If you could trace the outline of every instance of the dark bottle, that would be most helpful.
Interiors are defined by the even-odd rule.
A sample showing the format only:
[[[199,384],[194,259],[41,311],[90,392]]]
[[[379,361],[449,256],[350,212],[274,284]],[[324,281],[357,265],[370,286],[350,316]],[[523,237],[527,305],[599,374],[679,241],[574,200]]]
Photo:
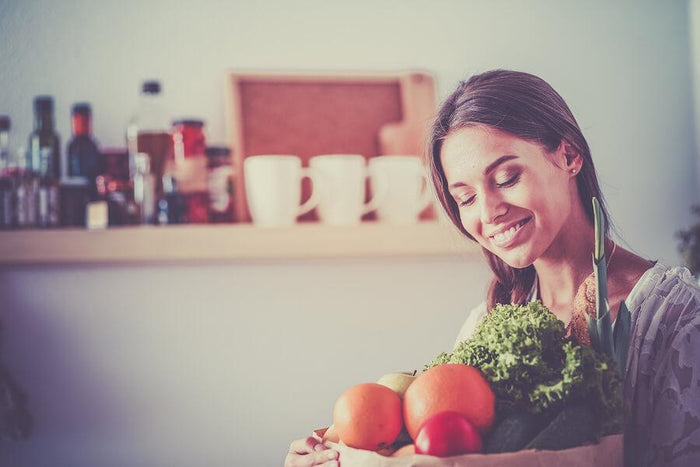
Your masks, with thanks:
[[[42,177],[50,177],[58,180],[61,174],[60,167],[60,139],[55,130],[53,109],[54,111],[53,100],[50,96],[37,96],[34,101],[34,112],[35,120],[34,131],[29,135],[28,150],[28,161],[27,168]]]
[[[96,176],[104,172],[104,168],[103,159],[98,147],[91,134],[91,108],[89,104],[85,103],[78,103],[73,106],[71,115],[72,129],[72,138],[68,145],[67,152],[67,174],[71,177],[83,177],[87,178],[89,183],[93,183]]]
[[[187,222],[187,206],[184,194],[177,189],[177,183],[175,178],[171,174],[167,173],[163,176],[163,189],[164,193],[158,201],[157,210],[157,223],[162,225],[171,224],[183,224]]]
[[[10,118],[1,114],[0,119],[0,229],[10,229],[14,227],[15,205],[15,187],[13,174],[10,165],[9,133],[10,127]]]
[[[59,201],[59,180],[61,175],[60,164],[60,139],[54,128],[53,99],[47,96],[39,96],[34,100],[35,120],[35,129],[29,137],[29,169],[38,179],[38,226],[43,227],[54,227],[59,225],[60,206]]]
[[[11,122],[9,117],[5,115],[0,115],[0,171],[4,171],[6,169],[9,162],[10,155],[9,142],[9,131],[11,126]]]

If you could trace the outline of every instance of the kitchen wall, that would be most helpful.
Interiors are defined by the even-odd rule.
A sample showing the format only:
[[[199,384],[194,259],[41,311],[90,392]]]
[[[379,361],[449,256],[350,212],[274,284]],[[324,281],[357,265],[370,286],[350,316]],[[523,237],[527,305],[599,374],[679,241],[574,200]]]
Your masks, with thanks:
[[[0,464],[23,466],[100,466],[280,465],[290,441],[330,422],[332,404],[341,390],[357,382],[374,380],[386,371],[417,368],[449,346],[469,309],[485,295],[487,269],[478,259],[456,258],[157,265],[126,267],[0,267],[0,320],[4,324],[3,359],[30,393],[38,431],[28,442],[0,444]],[[13,117],[13,145],[22,145],[31,129],[32,98],[39,93],[55,95],[59,132],[68,139],[71,103],[85,100],[93,103],[94,132],[103,146],[123,146],[124,126],[135,106],[139,83],[145,78],[161,78],[173,117],[204,117],[210,142],[225,142],[223,74],[226,69],[391,71],[418,68],[436,73],[441,99],[463,78],[493,68],[512,68],[539,74],[565,97],[588,138],[614,220],[628,246],[641,254],[671,264],[679,262],[674,232],[690,223],[689,205],[699,202],[692,82],[698,79],[698,38],[698,1],[462,1],[288,1],[246,2],[0,0],[0,112]]]

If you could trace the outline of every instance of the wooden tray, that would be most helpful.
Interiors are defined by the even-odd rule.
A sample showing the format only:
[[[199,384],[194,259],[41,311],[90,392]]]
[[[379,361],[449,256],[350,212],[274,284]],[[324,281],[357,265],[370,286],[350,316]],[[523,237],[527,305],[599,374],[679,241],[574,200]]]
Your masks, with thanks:
[[[424,156],[426,135],[436,110],[435,80],[430,74],[423,72],[407,72],[391,74],[337,74],[265,72],[250,73],[231,71],[226,74],[226,99],[227,125],[233,154],[234,178],[234,202],[236,222],[250,222],[245,193],[243,162],[246,156],[260,154],[293,154],[301,156],[303,166],[308,166],[308,159],[314,155],[340,153],[360,154],[366,157],[388,154],[412,154]],[[435,219],[432,206],[421,213],[421,219]],[[313,211],[299,218],[302,222],[317,220]],[[310,188],[305,179],[301,195],[307,199]],[[374,214],[368,214],[363,219],[372,219]]]

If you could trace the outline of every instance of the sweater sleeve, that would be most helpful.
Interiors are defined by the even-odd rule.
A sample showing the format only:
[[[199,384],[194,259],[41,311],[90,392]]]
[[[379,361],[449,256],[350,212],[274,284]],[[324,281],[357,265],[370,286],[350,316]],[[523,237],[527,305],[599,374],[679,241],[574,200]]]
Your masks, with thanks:
[[[642,281],[633,296],[631,337],[624,394],[629,416],[625,433],[626,465],[663,466],[700,465],[700,345],[700,288],[686,269],[658,267]]]

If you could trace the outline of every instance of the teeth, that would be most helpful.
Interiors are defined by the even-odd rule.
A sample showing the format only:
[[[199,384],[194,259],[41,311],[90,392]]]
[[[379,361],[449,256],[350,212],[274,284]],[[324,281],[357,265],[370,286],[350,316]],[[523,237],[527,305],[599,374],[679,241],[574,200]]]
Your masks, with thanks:
[[[504,243],[510,240],[514,236],[515,232],[521,228],[523,224],[519,222],[518,224],[503,232],[497,234],[492,238],[498,243]]]

